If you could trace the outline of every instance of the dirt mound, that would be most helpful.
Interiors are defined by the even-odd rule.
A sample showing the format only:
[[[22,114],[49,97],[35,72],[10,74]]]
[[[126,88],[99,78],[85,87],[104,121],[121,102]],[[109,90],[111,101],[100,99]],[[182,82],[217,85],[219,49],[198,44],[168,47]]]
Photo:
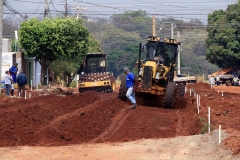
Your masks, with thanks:
[[[53,135],[48,139],[44,139],[44,135],[38,134],[40,133],[47,130],[51,131],[53,126],[57,123],[62,119],[70,117],[75,111],[85,107],[91,104],[100,99],[100,96],[95,93],[87,92],[84,94],[75,94],[71,96],[67,97],[52,95],[35,97],[30,99],[11,99],[11,101],[6,103],[7,100],[3,103],[0,104],[0,111],[1,109],[0,120],[1,135],[0,139],[1,141],[0,146],[29,145],[37,145],[38,141],[43,141],[42,144],[45,141],[49,141],[52,137],[56,137]]]
[[[199,92],[203,91],[207,91],[211,90],[211,86],[209,84],[205,83],[201,83],[203,82],[194,84],[189,84],[188,83],[187,88],[189,91],[191,89],[193,93],[194,91],[197,92],[195,91]]]
[[[58,145],[77,144],[85,142],[128,141],[145,138],[173,137],[177,135],[175,134],[182,135],[197,134],[198,130],[198,125],[194,131],[184,131],[184,133],[177,133],[178,123],[180,120],[176,114],[182,114],[182,112],[178,110],[169,110],[161,108],[146,106],[138,106],[138,110],[129,110],[130,103],[121,101],[117,97],[117,93],[98,93],[89,91],[89,92],[75,94],[66,97],[55,95],[37,96],[30,99],[16,99],[6,98],[4,103],[0,104],[1,117],[0,124],[0,146],[33,145]],[[161,99],[156,103],[161,105]]]
[[[237,93],[225,92],[223,96],[217,91],[215,86],[212,90],[208,84],[201,83],[193,84],[187,86],[188,90],[184,99],[178,97],[175,101],[175,109],[166,109],[162,108],[162,97],[146,95],[137,95],[137,109],[130,111],[130,101],[124,102],[117,98],[118,93],[105,93],[88,91],[83,93],[77,93],[67,96],[57,95],[52,92],[46,91],[42,94],[32,92],[33,97],[30,99],[14,98],[0,97],[0,146],[16,146],[29,145],[34,146],[38,145],[43,146],[56,146],[86,143],[113,142],[123,142],[136,140],[144,138],[165,138],[179,136],[187,136],[207,132],[206,124],[208,107],[211,107],[211,123],[216,130],[221,123],[223,129],[228,129],[230,128],[234,130],[235,141],[224,142],[225,145],[233,149],[235,154],[239,153],[240,146],[238,145],[240,141],[236,134],[240,131],[239,121],[240,122],[238,103],[240,99]],[[195,92],[200,95],[201,101],[199,115],[197,112]],[[190,97],[189,91],[190,87],[192,92]],[[56,90],[60,93],[62,91]]]

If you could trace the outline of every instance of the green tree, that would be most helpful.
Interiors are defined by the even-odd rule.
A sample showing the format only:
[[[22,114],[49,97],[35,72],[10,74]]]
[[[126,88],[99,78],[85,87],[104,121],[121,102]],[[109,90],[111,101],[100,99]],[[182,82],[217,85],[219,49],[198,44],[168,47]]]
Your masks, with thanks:
[[[211,14],[209,14],[208,19],[208,24],[207,29],[208,33],[208,37],[206,41],[207,47],[206,55],[206,59],[211,63],[215,64],[220,67],[223,68],[231,66],[236,66],[240,67],[240,2],[239,0],[237,4],[229,5],[226,11],[222,10],[216,11]]]
[[[55,77],[58,77],[65,82],[66,86],[69,87],[74,78],[78,72],[80,65],[83,64],[83,61],[85,57],[85,55],[80,55],[82,56],[74,57],[69,57],[59,58],[51,64],[49,68],[54,72]],[[88,53],[93,52],[101,52],[101,48],[99,43],[96,41],[92,35],[90,35],[89,42]]]
[[[122,14],[115,14],[111,16],[112,21],[112,25],[113,24],[124,31],[125,32],[136,32],[138,33],[140,37],[145,38],[152,34],[152,30],[151,23],[149,25],[149,22],[152,22],[152,18],[147,15],[146,11],[139,10],[137,11],[129,12],[125,12]]]
[[[89,42],[88,53],[97,52],[102,52],[102,49],[99,42],[92,36],[94,35],[90,35]]]
[[[83,57],[88,52],[89,46],[89,31],[83,26],[81,21],[73,18],[60,18],[48,19],[40,20],[35,18],[28,21],[22,22],[20,30],[20,43],[23,49],[25,54],[29,57],[35,57],[37,61],[41,64],[41,83],[44,84],[44,76],[49,65],[55,60],[61,57]]]
[[[129,44],[131,45],[127,45],[124,49],[120,50],[113,50],[113,51],[108,53],[107,58],[107,65],[108,71],[113,72],[115,77],[116,77],[122,73],[123,73],[123,69],[124,67],[128,67],[132,72],[134,71],[134,67],[137,59],[138,57],[138,44],[133,45]]]
[[[60,78],[60,80],[64,80],[66,86],[69,86],[75,76],[77,72],[79,67],[79,63],[77,63],[72,59],[64,58],[66,59],[59,59],[55,61],[53,61],[51,65],[50,64],[49,69],[54,72],[54,76]]]

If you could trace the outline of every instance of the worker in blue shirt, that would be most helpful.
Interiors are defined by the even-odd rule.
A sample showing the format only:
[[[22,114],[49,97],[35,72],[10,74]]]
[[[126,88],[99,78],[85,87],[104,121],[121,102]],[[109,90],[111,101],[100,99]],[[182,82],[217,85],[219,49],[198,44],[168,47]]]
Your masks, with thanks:
[[[130,72],[128,68],[124,68],[124,72],[126,75],[126,85],[127,91],[126,95],[131,102],[132,104],[131,109],[136,109],[136,105],[137,106],[135,97],[134,88],[135,79],[134,75]]]
[[[16,79],[18,70],[18,63],[14,63],[16,64],[12,66],[9,70],[13,80],[14,84],[16,83]]]

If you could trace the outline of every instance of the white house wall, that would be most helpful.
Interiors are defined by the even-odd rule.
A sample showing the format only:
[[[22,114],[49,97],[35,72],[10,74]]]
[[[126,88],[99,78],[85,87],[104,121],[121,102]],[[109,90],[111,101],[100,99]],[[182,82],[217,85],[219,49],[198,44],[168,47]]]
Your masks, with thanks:
[[[13,56],[14,52],[2,52],[2,66],[1,79],[3,80],[5,75],[5,71],[10,69],[10,68],[12,65],[12,54]]]

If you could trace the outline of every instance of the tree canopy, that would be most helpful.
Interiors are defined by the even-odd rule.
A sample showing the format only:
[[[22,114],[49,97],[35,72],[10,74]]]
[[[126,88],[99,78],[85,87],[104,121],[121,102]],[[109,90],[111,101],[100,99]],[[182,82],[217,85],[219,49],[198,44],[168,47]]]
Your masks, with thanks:
[[[81,21],[73,18],[60,18],[48,19],[40,20],[35,18],[28,21],[22,22],[20,30],[20,43],[23,49],[25,54],[29,57],[34,57],[38,60],[42,67],[41,74],[41,83],[43,84],[44,80],[44,76],[47,68],[53,61],[63,57],[78,58],[84,57],[89,50],[89,42],[95,44],[95,40],[90,40],[90,35],[88,30],[83,26]]]
[[[206,59],[211,63],[215,64],[220,67],[223,68],[232,66],[236,66],[240,67],[240,1],[238,1],[238,3],[230,5],[228,7],[225,12],[224,10],[219,10],[214,12],[208,16],[208,26],[207,24],[208,37],[206,41],[207,48],[206,55]]]
[[[83,64],[84,57],[80,56],[82,57],[60,57],[52,63],[49,67],[49,69],[55,73],[53,74],[59,78],[59,79],[64,81],[66,85],[66,86],[70,86],[70,82],[71,83],[78,72],[79,70],[80,64]],[[89,47],[88,51],[89,53],[94,52],[101,52],[101,48],[99,43],[96,41],[92,35],[90,35],[89,42]]]

